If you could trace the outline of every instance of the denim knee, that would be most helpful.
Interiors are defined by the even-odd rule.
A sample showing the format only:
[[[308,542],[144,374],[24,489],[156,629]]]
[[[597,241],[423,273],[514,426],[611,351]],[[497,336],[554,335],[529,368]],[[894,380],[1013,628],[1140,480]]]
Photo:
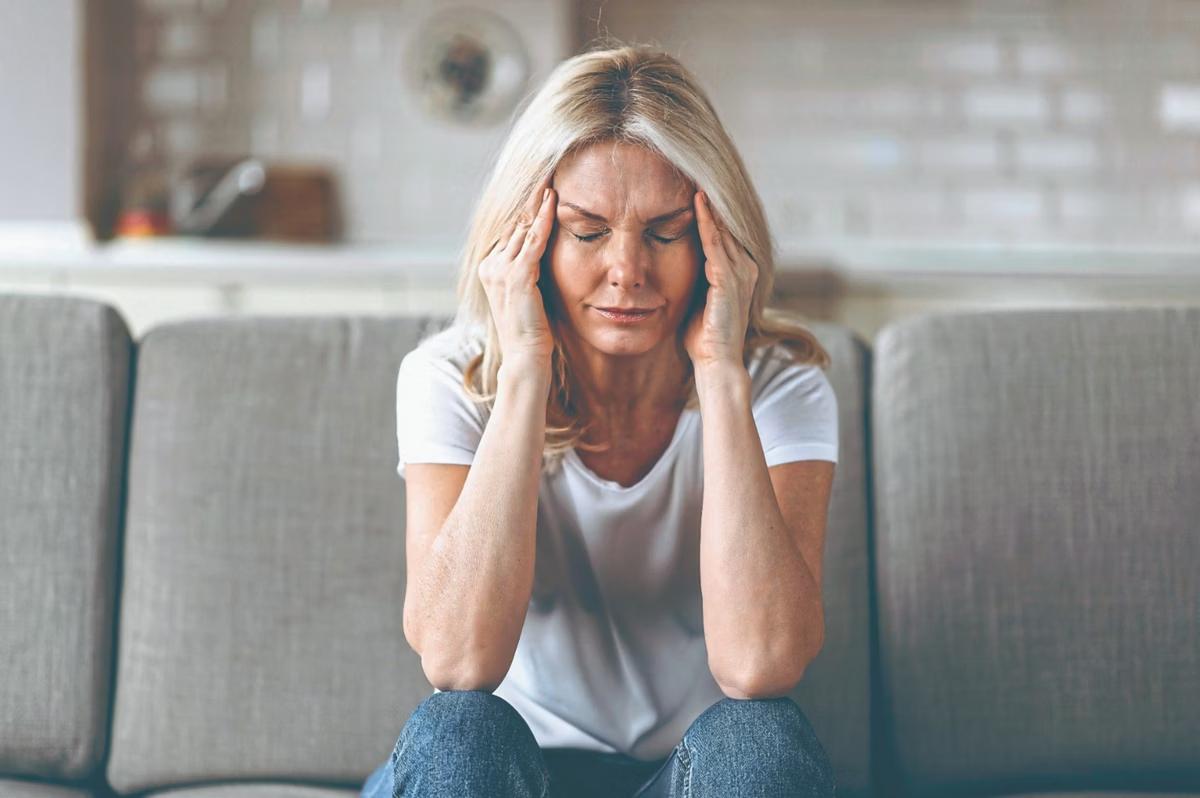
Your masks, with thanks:
[[[685,733],[681,744],[693,773],[692,782],[706,781],[705,772],[711,769],[744,769],[741,783],[744,789],[751,790],[748,779],[760,784],[765,794],[772,794],[770,790],[784,784],[798,788],[793,794],[834,795],[834,773],[826,752],[804,712],[789,696],[767,699],[735,699],[727,697],[713,704],[696,718]]]
[[[504,699],[485,690],[449,690],[430,694],[415,708],[407,724],[434,724],[453,723],[467,715],[473,724],[499,727],[506,733],[520,733],[521,728],[528,731],[528,726],[516,709]]]
[[[405,724],[391,756],[398,793],[404,786],[419,787],[413,794],[423,794],[425,786],[438,784],[447,789],[452,784],[483,784],[512,791],[505,794],[543,796],[547,779],[539,747],[529,726],[515,708],[501,697],[482,690],[451,690],[431,694],[418,705]]]

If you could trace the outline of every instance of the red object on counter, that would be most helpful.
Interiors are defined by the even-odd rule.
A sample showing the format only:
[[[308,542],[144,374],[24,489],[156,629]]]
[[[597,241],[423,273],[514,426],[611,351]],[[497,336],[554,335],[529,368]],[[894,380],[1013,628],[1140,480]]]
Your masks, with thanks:
[[[172,234],[172,227],[170,217],[165,211],[152,211],[137,209],[129,209],[121,212],[117,220],[114,233],[118,237],[133,238],[152,237]]]

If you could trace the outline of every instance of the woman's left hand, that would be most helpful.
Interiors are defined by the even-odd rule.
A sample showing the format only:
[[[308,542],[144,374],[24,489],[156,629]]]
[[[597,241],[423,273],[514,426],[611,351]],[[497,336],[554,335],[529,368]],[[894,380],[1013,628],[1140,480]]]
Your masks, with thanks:
[[[704,272],[709,284],[704,305],[695,311],[685,331],[683,342],[696,370],[715,365],[734,365],[744,367],[743,354],[751,301],[758,276],[758,266],[731,233],[719,225],[710,209],[705,192],[697,191],[693,197],[700,241],[704,255]]]

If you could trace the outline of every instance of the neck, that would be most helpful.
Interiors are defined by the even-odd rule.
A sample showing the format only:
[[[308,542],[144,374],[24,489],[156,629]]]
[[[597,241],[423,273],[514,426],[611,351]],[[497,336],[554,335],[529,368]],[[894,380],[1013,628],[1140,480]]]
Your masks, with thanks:
[[[647,420],[680,411],[683,401],[679,389],[690,374],[691,363],[682,358],[673,338],[665,340],[652,350],[641,355],[615,356],[599,352],[568,337],[563,342],[582,393],[580,404],[603,430],[616,426],[630,427],[639,419]]]

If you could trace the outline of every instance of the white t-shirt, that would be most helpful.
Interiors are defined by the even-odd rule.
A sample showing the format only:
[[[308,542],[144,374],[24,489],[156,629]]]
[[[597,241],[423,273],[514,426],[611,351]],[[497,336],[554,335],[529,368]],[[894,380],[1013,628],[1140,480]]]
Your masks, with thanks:
[[[571,449],[558,468],[543,472],[539,488],[534,590],[510,671],[494,693],[514,706],[530,726],[540,747],[570,747],[621,753],[646,761],[667,757],[698,714],[724,696],[709,671],[702,627],[699,552],[703,479],[702,428],[699,410],[685,410],[663,455],[640,481],[628,488],[596,476]],[[487,410],[471,401],[462,387],[462,369],[483,347],[477,333],[453,326],[424,340],[402,360],[397,379],[398,474],[403,478],[406,462],[470,464],[487,422]],[[817,366],[790,363],[785,352],[763,357],[761,349],[748,368],[752,379],[752,412],[768,466],[807,458],[838,462],[838,401],[824,372]]]

